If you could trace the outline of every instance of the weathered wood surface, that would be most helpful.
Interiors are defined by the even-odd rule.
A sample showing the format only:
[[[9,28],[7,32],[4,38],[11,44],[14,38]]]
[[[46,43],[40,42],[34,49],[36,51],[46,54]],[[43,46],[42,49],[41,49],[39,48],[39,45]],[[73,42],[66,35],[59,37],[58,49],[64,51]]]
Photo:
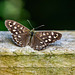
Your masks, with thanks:
[[[57,31],[62,33],[62,37],[61,40],[57,41],[56,42],[51,44],[51,46],[45,50],[39,51],[34,50],[30,47],[29,46],[23,47],[19,47],[14,44],[11,38],[11,33],[7,31],[8,32],[4,31],[6,32],[1,31],[0,34],[0,75],[2,74],[3,75],[15,75],[13,74],[18,75],[51,75],[49,74],[56,75],[74,75],[75,73],[75,31]]]
[[[22,47],[20,47],[16,46],[12,40],[12,38],[10,32],[5,32],[7,31],[3,32],[0,32],[0,55],[28,55],[33,54],[31,55],[36,55],[41,54],[39,55],[46,54],[51,54],[49,53],[56,54],[74,54],[75,52],[75,31],[58,31],[62,33],[62,36],[61,40],[59,40],[54,43],[50,46],[48,46],[50,47],[44,50],[40,51],[33,50],[30,46]]]

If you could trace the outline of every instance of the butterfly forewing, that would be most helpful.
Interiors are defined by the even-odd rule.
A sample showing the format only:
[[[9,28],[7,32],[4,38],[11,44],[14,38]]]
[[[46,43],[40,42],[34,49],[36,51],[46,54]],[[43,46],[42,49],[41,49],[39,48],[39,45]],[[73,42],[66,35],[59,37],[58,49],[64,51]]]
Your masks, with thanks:
[[[6,28],[7,27],[10,32],[11,30],[11,33],[16,34],[16,35],[29,32],[30,30],[24,26],[17,22],[12,20],[6,20],[5,23]]]
[[[56,32],[52,32],[48,31],[49,32],[45,31],[47,32],[43,31],[39,31],[41,32],[36,32],[33,37],[32,39],[31,46],[33,48],[36,50],[42,50],[46,48],[47,46],[56,41],[60,39],[62,35],[60,33]]]
[[[12,34],[13,40],[16,44],[16,45],[21,46],[25,46],[29,43],[30,37],[30,30],[19,23],[15,22],[17,21],[10,20],[6,20],[5,23],[5,25]]]

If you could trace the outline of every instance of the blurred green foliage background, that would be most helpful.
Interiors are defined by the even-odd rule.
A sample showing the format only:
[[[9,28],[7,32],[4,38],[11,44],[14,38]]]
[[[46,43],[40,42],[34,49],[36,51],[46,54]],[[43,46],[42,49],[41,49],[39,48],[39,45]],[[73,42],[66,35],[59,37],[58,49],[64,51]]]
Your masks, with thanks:
[[[5,31],[7,30],[4,24],[5,20],[9,19],[14,20],[22,24],[30,29],[32,29],[27,21],[27,19],[29,19],[31,23],[34,28],[43,24],[46,26],[38,29],[39,30],[74,30],[75,28],[75,1],[69,0],[0,0],[0,31]]]

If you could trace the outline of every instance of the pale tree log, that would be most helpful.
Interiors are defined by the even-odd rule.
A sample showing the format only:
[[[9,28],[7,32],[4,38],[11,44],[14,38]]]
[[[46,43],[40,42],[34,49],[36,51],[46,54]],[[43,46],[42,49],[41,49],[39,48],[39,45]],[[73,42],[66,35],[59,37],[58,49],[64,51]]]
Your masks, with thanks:
[[[23,47],[19,47],[15,45],[11,38],[11,34],[10,32],[2,31],[0,33],[0,75],[15,75],[13,74],[18,75],[51,75],[49,74],[56,75],[74,75],[75,73],[75,31],[57,31],[61,33],[62,33],[62,37],[61,40],[56,41],[56,42],[51,44],[47,49],[40,51],[33,50],[30,46]]]

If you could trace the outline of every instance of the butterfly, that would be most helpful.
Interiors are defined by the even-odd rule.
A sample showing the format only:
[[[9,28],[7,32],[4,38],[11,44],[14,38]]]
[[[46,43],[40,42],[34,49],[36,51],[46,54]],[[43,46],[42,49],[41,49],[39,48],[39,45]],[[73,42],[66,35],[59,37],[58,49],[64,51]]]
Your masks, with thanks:
[[[46,49],[46,47],[47,47],[52,43],[60,39],[61,39],[62,35],[61,33],[50,31],[35,31],[34,27],[32,30],[30,30],[26,27],[17,22],[13,20],[5,20],[5,25],[7,28],[12,34],[13,41],[14,41],[17,46],[24,47],[28,45],[35,50],[39,50],[38,51]]]

